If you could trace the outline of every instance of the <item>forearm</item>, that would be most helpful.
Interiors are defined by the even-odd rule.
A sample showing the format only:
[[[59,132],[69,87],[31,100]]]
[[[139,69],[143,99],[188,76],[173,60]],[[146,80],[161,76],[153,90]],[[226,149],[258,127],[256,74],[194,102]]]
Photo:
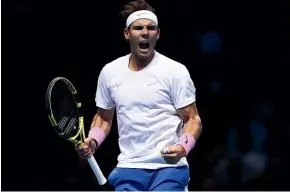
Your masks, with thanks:
[[[179,139],[178,144],[182,145],[184,148],[185,152],[184,156],[187,156],[190,151],[194,148],[197,141],[201,133],[202,127],[202,123],[198,113],[196,113],[185,117],[183,120],[184,120],[184,124],[182,133],[180,138]]]
[[[184,124],[182,134],[188,133],[188,134],[192,135],[195,139],[197,141],[201,133],[202,129],[202,123],[200,118],[199,115],[194,115],[193,117],[189,117],[187,121]]]
[[[103,131],[104,131],[106,136],[108,135],[111,129],[112,124],[112,120],[110,120],[103,118],[98,114],[100,113],[97,113],[94,117],[92,122],[91,125],[91,129],[95,128],[99,128]]]
[[[98,148],[109,134],[111,129],[113,116],[114,112],[113,110],[106,110],[100,109],[96,115],[95,115],[91,124],[91,128],[89,133],[89,137],[91,137],[96,143]]]

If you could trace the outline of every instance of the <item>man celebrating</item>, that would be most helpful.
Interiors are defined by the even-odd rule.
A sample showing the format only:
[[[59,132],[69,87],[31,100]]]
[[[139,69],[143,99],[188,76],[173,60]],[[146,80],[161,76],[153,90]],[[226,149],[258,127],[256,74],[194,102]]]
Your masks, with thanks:
[[[186,190],[189,180],[189,167],[186,157],[193,148],[201,132],[201,120],[196,105],[195,86],[186,67],[182,64],[171,59],[159,53],[155,49],[156,43],[160,36],[160,31],[157,18],[152,7],[143,0],[137,0],[125,5],[122,15],[126,18],[126,26],[124,30],[125,39],[129,42],[131,51],[128,55],[120,57],[104,66],[99,76],[95,101],[99,111],[94,117],[88,137],[85,141],[85,146],[76,148],[80,157],[86,159],[95,153],[111,130],[112,121],[115,109],[117,116],[120,154],[118,158],[118,164],[109,176],[109,183],[113,185],[117,191],[130,190],[139,191],[182,191]]]

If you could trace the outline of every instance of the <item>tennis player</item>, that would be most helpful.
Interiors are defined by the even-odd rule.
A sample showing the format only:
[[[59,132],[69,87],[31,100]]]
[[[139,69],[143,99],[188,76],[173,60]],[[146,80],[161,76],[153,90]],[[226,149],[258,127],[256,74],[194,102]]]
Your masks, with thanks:
[[[157,18],[152,7],[144,1],[138,0],[125,5],[122,14],[126,19],[126,26],[124,30],[125,39],[129,42],[131,51],[129,54],[122,56],[107,64],[103,67],[99,75],[95,100],[99,111],[94,117],[89,134],[84,147],[76,149],[80,157],[85,159],[94,154],[96,149],[100,146],[110,132],[114,113],[116,110],[118,127],[120,152],[117,166],[110,174],[108,178],[109,183],[114,186],[116,191],[130,190],[135,191],[186,191],[190,177],[189,166],[186,157],[194,147],[201,132],[201,120],[196,105],[195,87],[186,66],[163,55],[155,50],[155,45],[160,36],[160,31]]]

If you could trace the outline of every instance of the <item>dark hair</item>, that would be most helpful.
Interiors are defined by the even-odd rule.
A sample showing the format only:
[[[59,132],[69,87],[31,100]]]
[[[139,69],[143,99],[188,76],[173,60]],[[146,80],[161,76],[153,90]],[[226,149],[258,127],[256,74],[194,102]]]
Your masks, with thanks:
[[[154,13],[155,10],[144,0],[134,0],[136,1],[132,1],[127,4],[123,6],[123,9],[120,14],[121,14],[124,19],[127,19],[129,15],[136,11],[143,10],[148,10]]]

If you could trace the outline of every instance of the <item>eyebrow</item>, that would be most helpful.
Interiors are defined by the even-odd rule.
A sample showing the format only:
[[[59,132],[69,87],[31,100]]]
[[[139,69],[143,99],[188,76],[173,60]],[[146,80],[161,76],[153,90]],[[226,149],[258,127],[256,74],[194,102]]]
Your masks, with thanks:
[[[154,30],[158,27],[156,25],[152,24],[150,25],[145,25],[147,28],[147,29],[152,30]],[[131,27],[136,30],[140,30],[144,28],[144,25],[143,25],[135,25]]]

